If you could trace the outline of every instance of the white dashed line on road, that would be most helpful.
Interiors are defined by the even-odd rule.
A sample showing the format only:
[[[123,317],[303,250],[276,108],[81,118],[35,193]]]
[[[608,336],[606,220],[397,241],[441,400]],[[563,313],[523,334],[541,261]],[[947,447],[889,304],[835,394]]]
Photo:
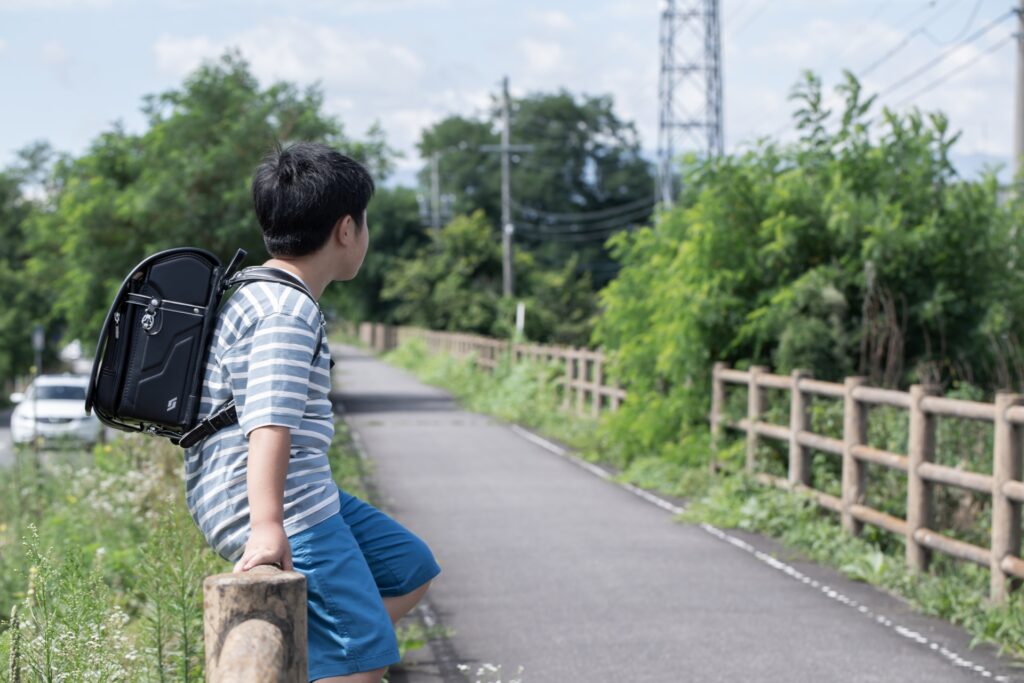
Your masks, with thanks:
[[[762,551],[757,550],[754,546],[710,524],[702,523],[698,527],[712,536],[754,556],[757,560],[797,581],[817,590],[830,599],[852,609],[904,638],[915,642],[942,656],[951,664],[975,672],[981,677],[1005,683],[1010,680],[1005,676],[996,675],[984,667],[969,660],[939,643],[932,641],[918,632],[899,624],[835,590],[806,575],[795,568]],[[510,429],[518,435],[550,452],[563,457],[582,468],[606,480],[611,481],[651,503],[674,514],[681,514],[685,509],[647,491],[626,483],[613,481],[611,474],[599,467],[580,458],[567,449],[552,442],[516,424],[512,424]]]

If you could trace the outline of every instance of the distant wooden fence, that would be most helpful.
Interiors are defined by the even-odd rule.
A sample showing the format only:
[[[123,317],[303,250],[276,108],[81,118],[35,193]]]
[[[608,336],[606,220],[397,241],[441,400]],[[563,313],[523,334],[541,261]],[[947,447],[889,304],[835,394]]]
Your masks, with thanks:
[[[432,331],[413,327],[398,327],[375,323],[362,323],[358,329],[359,339],[367,346],[378,352],[388,351],[411,339],[421,339],[432,352],[443,352],[459,358],[474,356],[476,366],[492,371],[504,356],[509,354],[516,363],[525,359],[563,365],[563,372],[559,382],[563,389],[563,405],[581,415],[598,416],[601,412],[617,410],[627,394],[621,387],[608,381],[605,375],[605,356],[601,352],[577,348],[535,344],[515,344],[510,341],[470,334]]]
[[[760,474],[756,477],[765,483],[810,494],[820,506],[839,513],[844,529],[858,535],[864,522],[905,537],[907,566],[912,570],[925,570],[932,550],[990,568],[990,598],[996,602],[1004,602],[1011,578],[1024,578],[1024,562],[1021,558],[1021,504],[1024,500],[1024,484],[1021,480],[1021,427],[1024,423],[1024,407],[1018,394],[999,393],[994,404],[937,397],[935,388],[915,384],[906,392],[869,387],[861,377],[847,378],[843,384],[816,381],[800,370],[788,376],[770,374],[766,367],[757,366],[745,371],[729,369],[722,363],[714,365],[710,423],[716,444],[724,427],[746,432],[746,468],[754,472],[759,439],[763,437],[788,443],[788,478]],[[933,529],[932,504],[934,486],[941,484],[992,496],[991,544],[986,548],[944,536]],[[936,418],[942,416],[994,423],[993,473],[972,473],[934,463]],[[892,516],[865,505],[867,463],[901,471],[907,475],[906,520]],[[867,444],[868,407],[874,405],[892,406],[909,411],[909,435],[906,455],[880,450]],[[843,440],[809,432],[809,398],[816,396],[844,401]],[[810,453],[812,449],[842,458],[841,497],[836,497],[811,487]],[[765,388],[790,391],[790,413],[788,426],[763,422]],[[747,417],[729,424],[723,414],[728,383],[747,387]]]

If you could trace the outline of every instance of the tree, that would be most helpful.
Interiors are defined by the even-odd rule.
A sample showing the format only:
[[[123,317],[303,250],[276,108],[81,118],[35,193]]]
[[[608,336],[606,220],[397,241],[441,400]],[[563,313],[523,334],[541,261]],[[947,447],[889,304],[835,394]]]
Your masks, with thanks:
[[[457,217],[438,234],[431,234],[431,243],[419,250],[413,258],[397,262],[394,269],[385,274],[383,298],[394,302],[394,316],[399,323],[416,325],[434,329],[491,334],[501,306],[501,278],[502,268],[500,244],[493,240],[491,226],[481,210],[472,215]]]
[[[203,247],[228,260],[239,246],[250,252],[250,262],[261,260],[265,252],[251,203],[249,187],[252,172],[264,154],[275,145],[301,139],[325,142],[365,162],[382,181],[390,169],[390,154],[379,128],[372,129],[364,142],[354,142],[343,135],[340,123],[322,113],[322,95],[315,86],[302,90],[290,83],[278,83],[262,88],[239,55],[229,52],[217,61],[205,64],[187,78],[181,88],[146,97],[143,108],[149,126],[141,135],[129,134],[118,126],[100,135],[82,157],[64,159],[55,170],[57,189],[51,209],[35,215],[28,231],[31,258],[28,266],[39,288],[53,304],[51,320],[65,322],[69,335],[95,340],[109,301],[121,280],[138,261],[156,250],[185,245]]]
[[[1012,207],[1001,206],[994,175],[975,182],[958,178],[948,156],[956,139],[943,115],[872,113],[873,104],[851,75],[838,89],[844,103],[837,115],[824,109],[820,82],[810,75],[794,90],[800,141],[784,148],[765,140],[744,154],[712,161],[690,159],[684,164],[685,190],[676,208],[662,216],[656,226],[613,238],[613,253],[624,263],[620,276],[601,293],[604,309],[594,337],[614,354],[616,372],[629,389],[629,401],[610,421],[636,452],[676,439],[679,430],[705,419],[710,365],[715,361],[769,364],[783,374],[797,367],[810,369],[819,378],[836,380],[847,374],[866,374],[874,384],[901,386],[911,382],[974,383],[991,390],[1024,384],[1024,361],[1019,343],[1024,331],[1024,274]]]
[[[482,210],[470,216],[458,216],[410,258],[393,260],[384,280],[383,299],[391,304],[394,322],[436,329],[477,333],[507,338],[513,334],[516,301],[524,302],[527,309],[525,333],[530,340],[570,344],[584,344],[589,333],[594,306],[590,282],[586,277],[578,277],[574,258],[560,271],[538,269],[530,253],[516,253],[516,268],[520,276],[520,294],[515,301],[502,298],[502,264],[500,243],[493,239],[492,228]]]
[[[34,326],[45,319],[48,308],[46,300],[31,284],[31,277],[27,268],[30,253],[26,246],[26,229],[41,200],[32,200],[26,196],[28,186],[44,191],[42,184],[53,153],[47,144],[37,143],[21,151],[15,164],[0,173],[0,243],[6,246],[0,256],[0,299],[5,303],[0,309],[0,386],[27,370],[35,360],[31,342],[31,334]]]
[[[614,114],[612,97],[575,96],[564,90],[554,94],[536,93],[512,101],[511,129],[513,144],[532,144],[532,151],[513,154],[511,178],[518,245],[533,252],[541,264],[560,270],[575,253],[579,269],[593,272],[595,284],[607,282],[615,272],[606,269],[609,259],[603,243],[613,232],[646,222],[653,208],[653,178],[651,166],[642,156],[635,126]],[[480,147],[499,143],[500,109],[496,104],[483,119],[452,116],[424,131],[418,148],[424,159],[438,152],[442,192],[454,194],[456,212],[484,211],[496,231],[501,219],[499,154],[483,151]],[[429,166],[419,174],[422,185],[429,188]]]

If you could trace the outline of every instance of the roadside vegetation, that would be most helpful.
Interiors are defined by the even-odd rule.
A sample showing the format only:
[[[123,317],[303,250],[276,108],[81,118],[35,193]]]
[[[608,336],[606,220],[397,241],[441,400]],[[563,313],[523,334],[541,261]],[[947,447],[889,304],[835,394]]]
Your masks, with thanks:
[[[125,435],[89,452],[49,451],[39,463],[27,449],[18,452],[18,462],[0,476],[0,663],[0,681],[46,682],[203,682],[202,580],[208,575],[232,571],[232,567],[209,549],[185,507],[181,450],[159,438]],[[334,477],[342,488],[366,500],[368,495],[364,483],[371,474],[352,446],[346,424],[340,420],[329,455]],[[400,652],[421,647],[428,633],[414,624],[399,628]]]

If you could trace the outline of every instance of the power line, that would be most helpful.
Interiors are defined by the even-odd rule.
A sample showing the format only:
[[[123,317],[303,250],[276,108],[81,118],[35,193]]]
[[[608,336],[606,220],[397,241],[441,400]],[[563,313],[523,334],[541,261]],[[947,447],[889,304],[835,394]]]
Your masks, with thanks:
[[[606,229],[613,229],[625,223],[644,221],[652,214],[650,210],[640,210],[635,212],[614,217],[600,222],[582,223],[562,223],[540,222],[526,220],[525,224],[542,227],[547,230],[576,232],[599,231]]]
[[[927,26],[943,15],[957,3],[953,2],[946,5],[945,8],[932,16],[926,21],[908,33],[892,48],[858,74],[858,78],[862,78],[868,75],[901,51],[918,35],[928,35],[930,40],[935,41],[927,31]]]
[[[896,103],[894,106],[900,106],[930,91],[971,66],[993,52],[1015,39],[1016,35],[1009,35],[978,54],[970,60],[949,71],[912,94]]]
[[[512,203],[513,207],[521,213],[537,218],[544,217],[552,221],[588,222],[614,217],[619,214],[631,213],[642,207],[653,208],[655,202],[652,198],[646,197],[625,204],[598,210],[584,212],[564,213],[549,212],[520,204],[514,201]]]
[[[961,40],[971,28],[976,20],[982,6],[984,0],[977,0],[967,20],[957,35],[947,40],[941,41],[934,37],[931,33],[926,31],[925,34],[933,43],[939,46],[947,45]]]
[[[645,213],[624,217],[619,217],[600,224],[550,224],[527,221],[519,223],[539,231],[543,231],[553,234],[557,233],[578,234],[604,232],[617,229],[623,225],[643,222],[650,214]]]
[[[727,37],[732,38],[741,32],[750,25],[762,14],[764,10],[768,8],[769,4],[768,0],[762,0],[748,15],[742,23],[728,33]]]
[[[599,242],[604,243],[614,235],[623,232],[632,230],[633,225],[625,225],[618,229],[601,233],[569,234],[540,232],[518,231],[517,236],[533,241],[538,242],[580,243]],[[518,229],[522,225],[517,225]]]
[[[1015,15],[1015,11],[1011,10],[1000,15],[963,41],[942,53],[906,76],[882,90],[877,96],[882,97],[900,88],[919,77],[939,64],[952,54],[969,44],[974,42],[992,30],[1008,18]]]
[[[839,62],[844,59],[850,54],[864,45],[871,40],[867,32],[861,32],[860,38],[847,43],[846,47],[829,61],[829,64]],[[859,24],[865,28],[870,26],[872,22],[880,16],[891,4],[890,0],[884,0],[878,2],[875,8],[869,16]]]

